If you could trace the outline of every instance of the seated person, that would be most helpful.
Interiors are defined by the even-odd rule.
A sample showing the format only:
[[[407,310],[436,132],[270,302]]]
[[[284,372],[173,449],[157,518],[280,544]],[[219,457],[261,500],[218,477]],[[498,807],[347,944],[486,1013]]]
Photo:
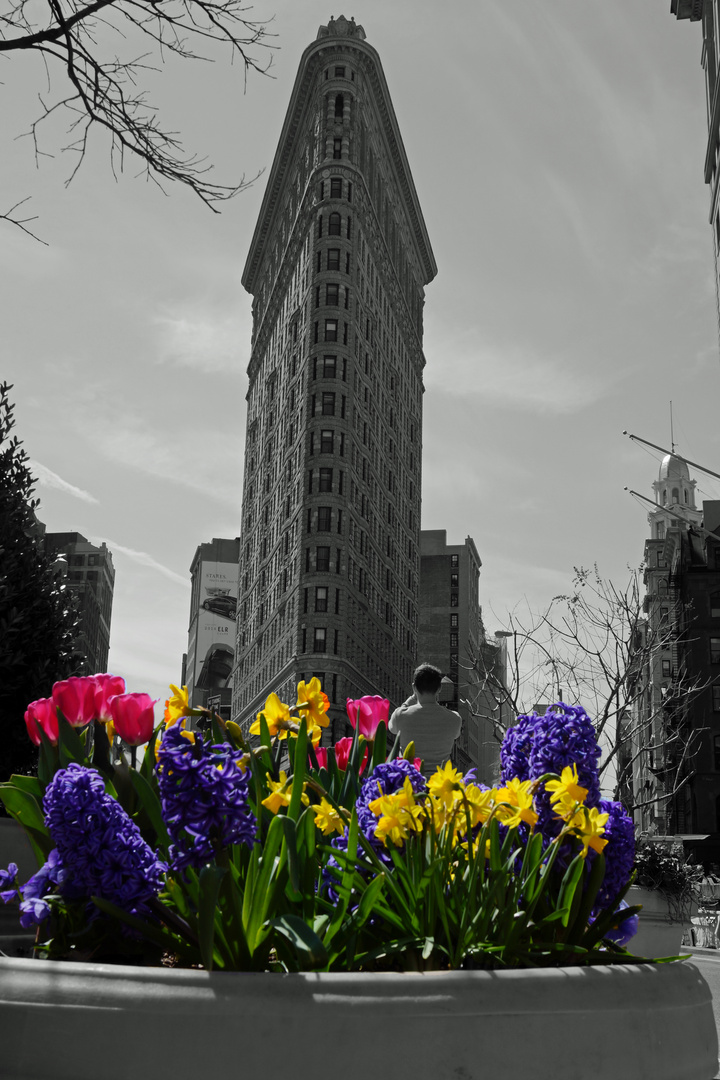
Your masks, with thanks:
[[[459,737],[463,721],[459,714],[440,705],[437,700],[443,676],[440,670],[425,662],[416,669],[413,679],[413,695],[393,712],[388,727],[391,734],[400,736],[402,752],[411,740],[415,743],[415,756],[423,759],[423,774],[428,777],[450,758],[454,741]]]

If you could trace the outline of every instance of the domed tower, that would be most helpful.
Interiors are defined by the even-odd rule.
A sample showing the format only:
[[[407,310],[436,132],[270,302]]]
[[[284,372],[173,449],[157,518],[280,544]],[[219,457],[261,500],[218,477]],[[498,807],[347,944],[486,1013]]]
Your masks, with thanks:
[[[695,494],[696,480],[691,480],[687,463],[672,453],[665,455],[660,466],[658,478],[653,484],[657,508],[648,514],[648,519],[651,526],[653,539],[664,539],[669,528],[684,528],[702,523],[702,512],[695,506]]]

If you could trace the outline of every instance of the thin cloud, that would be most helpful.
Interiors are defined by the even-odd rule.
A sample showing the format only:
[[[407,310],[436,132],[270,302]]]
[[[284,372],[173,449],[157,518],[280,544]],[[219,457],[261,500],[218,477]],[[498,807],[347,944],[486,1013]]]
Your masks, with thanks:
[[[173,364],[208,373],[219,372],[241,374],[244,370],[251,333],[250,324],[235,312],[229,315],[221,311],[199,311],[177,315],[170,313],[157,316],[154,321],[158,334],[158,358],[160,362]]]
[[[191,588],[189,579],[158,562],[149,553],[132,549],[117,543],[109,538],[101,537],[94,537],[91,542],[98,544],[105,543],[113,555],[118,554],[123,556],[138,564],[156,571],[175,583],[187,589]]]
[[[30,466],[41,486],[53,488],[87,503],[99,505],[99,500],[85,490],[73,485],[45,466],[36,461],[31,461]]]
[[[447,351],[448,359],[444,365],[427,365],[426,386],[436,391],[466,397],[470,394],[482,395],[483,399],[517,409],[554,414],[570,413],[595,403],[614,389],[614,377],[580,370],[580,365],[571,365],[560,359],[544,357],[540,354],[515,348],[493,350],[486,346],[480,346],[470,352],[464,342],[455,342],[455,346]],[[469,339],[475,334],[475,330],[464,337]]]
[[[188,437],[187,425],[180,430],[153,431],[141,416],[115,414],[104,422],[102,416],[88,415],[83,431],[94,447],[116,465],[130,467],[162,480],[168,480],[214,499],[227,506],[237,507],[237,489],[234,478],[242,475],[242,450],[244,431],[240,423],[231,433],[223,429],[221,453],[209,440]],[[209,433],[213,430],[213,417],[209,415],[202,419]]]

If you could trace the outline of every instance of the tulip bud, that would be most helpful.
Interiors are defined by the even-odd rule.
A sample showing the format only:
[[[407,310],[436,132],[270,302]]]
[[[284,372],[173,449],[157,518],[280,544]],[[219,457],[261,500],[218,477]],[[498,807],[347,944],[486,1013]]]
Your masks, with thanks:
[[[109,722],[111,715],[109,708],[109,702],[112,697],[126,693],[125,680],[121,677],[106,673],[94,675],[95,685],[95,718],[102,722]]]
[[[52,698],[37,700],[29,704],[24,716],[29,737],[36,746],[42,742],[39,729],[42,729],[52,744],[57,746],[59,735],[59,730],[56,706]]]
[[[57,708],[63,715],[70,725],[74,727],[83,727],[95,718],[95,699],[96,683],[94,677],[82,677],[72,676],[66,680],[55,683],[52,689],[52,698]]]
[[[136,746],[146,743],[150,740],[155,725],[154,720],[154,706],[158,699],[153,700],[147,693],[132,693],[113,696],[109,703],[111,718],[116,734],[129,746]]]

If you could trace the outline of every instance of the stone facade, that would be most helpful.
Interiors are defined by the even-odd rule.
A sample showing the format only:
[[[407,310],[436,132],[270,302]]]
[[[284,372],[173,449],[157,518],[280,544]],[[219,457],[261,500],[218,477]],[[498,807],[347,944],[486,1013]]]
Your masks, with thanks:
[[[41,542],[50,561],[55,559],[58,570],[70,592],[76,597],[79,614],[79,626],[74,646],[74,674],[84,676],[108,671],[111,620],[115,573],[111,553],[104,542],[101,546],[93,545],[79,532],[47,533],[42,526]]]
[[[243,276],[243,284],[253,297],[253,333],[249,375],[233,717],[247,727],[272,690],[291,701],[297,680],[319,674],[332,704],[332,736],[343,733],[346,698],[378,693],[398,704],[405,696],[417,652],[422,430],[422,317],[425,285],[435,277],[436,268],[380,61],[360,26],[341,17],[324,26],[303,54]]]
[[[500,645],[486,638],[479,601],[479,576],[482,563],[473,539],[468,536],[463,544],[448,544],[446,530],[423,530],[421,534],[420,605],[420,628],[418,646],[418,662],[429,662],[439,668],[450,681],[453,690],[441,693],[441,700],[463,717],[463,729],[453,751],[454,762],[464,771],[473,766],[478,766],[478,777],[487,784],[497,775],[499,768],[499,742],[494,736],[492,720],[502,721],[495,695],[486,691],[484,673],[488,667],[504,682],[499,670],[504,654]]]

